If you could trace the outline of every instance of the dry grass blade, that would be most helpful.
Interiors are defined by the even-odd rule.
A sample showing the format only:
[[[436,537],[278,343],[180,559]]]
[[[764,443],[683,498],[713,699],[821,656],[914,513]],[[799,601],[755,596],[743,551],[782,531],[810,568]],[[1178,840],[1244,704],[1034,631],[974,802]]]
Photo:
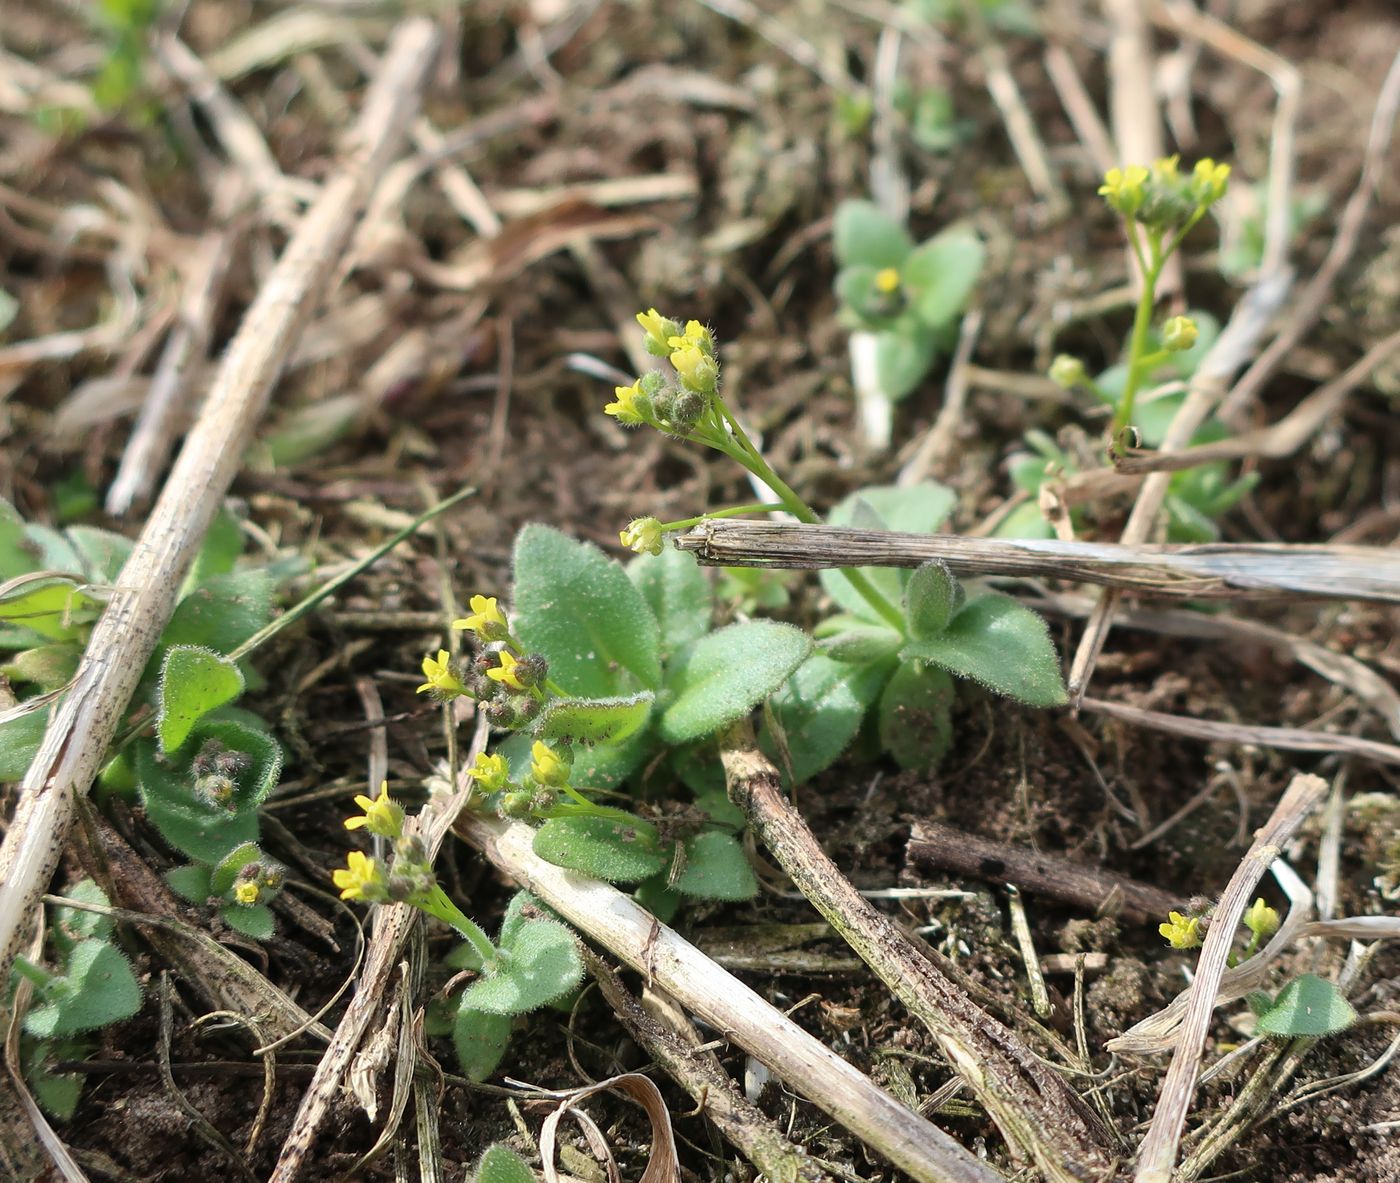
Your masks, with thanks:
[[[1136,1183],[1169,1183],[1216,1000],[1217,989],[1227,967],[1227,960],[1240,920],[1260,879],[1285,843],[1327,791],[1327,783],[1319,777],[1303,774],[1295,777],[1223,892],[1201,950],[1191,998],[1151,1126],[1143,1142],[1134,1179]]]
[[[58,861],[71,824],[76,797],[86,791],[99,768],[148,659],[174,607],[180,585],[232,479],[297,335],[317,302],[376,181],[402,141],[430,61],[435,32],[430,21],[405,21],[391,46],[347,148],[346,162],[324,185],[247,314],[227,352],[205,406],[119,579],[112,600],[97,624],[69,694],[56,711],[21,788],[22,798],[0,851],[0,976],[7,975],[26,923]]]
[[[1186,717],[1085,697],[1080,704],[1082,710],[1098,713],[1157,730],[1212,742],[1246,744],[1281,750],[1341,753],[1392,765],[1400,765],[1400,746],[1362,738],[1303,729],[1227,723]]]
[[[1066,579],[1159,596],[1190,599],[1300,596],[1400,603],[1400,553],[1393,549],[1323,545],[1303,546],[1280,544],[1135,545],[1047,540],[1011,540],[893,532],[782,522],[725,519],[703,522],[676,538],[677,549],[694,553],[703,564],[808,569],[879,566],[911,568],[937,560],[959,575],[1035,576]]]
[[[494,864],[591,939],[674,996],[676,1000],[759,1059],[792,1089],[807,1098],[919,1183],[997,1183],[1002,1177],[929,1122],[910,1111],[668,927],[615,888],[547,863],[533,852],[534,831],[529,825],[465,816],[458,822],[457,834],[482,849]]]
[[[561,1177],[555,1164],[557,1135],[560,1122],[578,1103],[601,1092],[610,1091],[622,1092],[637,1102],[646,1113],[652,1132],[652,1148],[639,1183],[680,1183],[680,1169],[670,1115],[656,1085],[646,1076],[634,1072],[612,1077],[591,1086],[571,1091],[563,1095],[559,1105],[548,1115],[542,1125],[539,1140],[545,1183],[558,1183]]]

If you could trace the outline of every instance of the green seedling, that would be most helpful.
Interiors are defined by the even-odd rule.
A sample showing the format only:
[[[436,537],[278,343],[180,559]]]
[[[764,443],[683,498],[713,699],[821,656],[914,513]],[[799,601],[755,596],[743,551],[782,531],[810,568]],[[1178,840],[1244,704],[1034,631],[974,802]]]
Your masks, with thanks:
[[[1263,1034],[1280,1038],[1318,1038],[1340,1033],[1354,1025],[1358,1017],[1354,1008],[1333,982],[1313,974],[1304,974],[1286,984],[1274,999],[1263,991],[1251,993],[1248,1001],[1257,1018],[1257,1030]]]
[[[35,989],[21,1035],[21,1057],[28,1083],[46,1112],[64,1120],[71,1117],[81,1094],[82,1076],[54,1072],[55,1063],[82,1059],[94,1049],[89,1036],[104,1026],[132,1017],[141,1007],[141,992],[129,960],[116,944],[112,919],[101,912],[62,906],[54,908],[48,939],[52,967],[47,968],[17,957],[11,983],[12,990],[22,975]],[[83,880],[69,889],[69,899],[102,908],[110,906],[105,894],[90,880]]]
[[[536,1176],[523,1159],[503,1143],[498,1143],[489,1147],[483,1154],[473,1178],[473,1183],[537,1183]]]
[[[982,269],[986,249],[972,230],[955,225],[917,245],[903,225],[869,201],[846,201],[837,210],[834,223],[834,248],[839,270],[835,284],[843,321],[853,332],[851,351],[854,383],[858,397],[868,401],[864,414],[872,444],[887,447],[890,407],[913,392],[941,355],[955,344],[958,321]]]

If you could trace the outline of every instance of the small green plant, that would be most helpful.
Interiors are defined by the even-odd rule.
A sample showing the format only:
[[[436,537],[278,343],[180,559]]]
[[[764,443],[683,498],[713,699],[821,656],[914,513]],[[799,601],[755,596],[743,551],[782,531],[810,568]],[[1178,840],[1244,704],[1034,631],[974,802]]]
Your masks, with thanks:
[[[18,956],[11,980],[12,990],[22,976],[34,986],[34,998],[25,1016],[21,1043],[21,1058],[29,1085],[42,1106],[54,1117],[70,1119],[82,1092],[82,1076],[54,1071],[55,1063],[84,1059],[93,1050],[90,1038],[94,1031],[133,1016],[141,1007],[141,992],[129,960],[116,944],[112,919],[100,912],[63,906],[55,907],[47,936],[51,959],[50,969]],[[69,888],[68,898],[105,909],[110,902],[92,880],[83,880]]]
[[[512,1017],[538,1010],[573,992],[583,977],[583,964],[571,933],[561,922],[544,915],[542,906],[525,893],[516,894],[508,907],[495,942],[453,903],[436,880],[424,843],[406,822],[405,813],[382,786],[377,798],[356,797],[362,812],[344,822],[348,830],[362,829],[388,843],[391,853],[384,861],[354,850],[348,854],[347,865],[331,876],[343,899],[373,903],[404,902],[447,924],[466,940],[447,960],[452,967],[476,972],[478,979],[461,994],[452,1030],[464,1071],[481,1080],[496,1067],[508,1043]],[[552,767],[546,777],[558,780]]]
[[[487,1148],[482,1156],[473,1179],[473,1183],[536,1183],[536,1175],[522,1158],[503,1143],[497,1143]]]
[[[940,356],[955,344],[958,320],[979,277],[986,252],[979,238],[970,229],[955,225],[916,245],[906,228],[871,201],[857,200],[842,202],[834,219],[834,251],[840,268],[835,283],[843,322],[854,331],[851,349],[857,395],[866,398],[866,392],[890,405],[899,402],[915,389]]]
[[[1092,378],[1082,359],[1065,353],[1055,358],[1049,376],[1065,390],[1085,392],[1112,411],[1107,449],[1121,449],[1130,442],[1159,446],[1186,397],[1186,388],[1221,332],[1218,322],[1204,311],[1171,317],[1160,325],[1153,325],[1156,290],[1163,269],[1194,225],[1225,194],[1230,168],[1207,159],[1199,161],[1189,178],[1180,174],[1176,156],[1152,165],[1110,170],[1100,191],[1109,206],[1121,217],[1144,282],[1123,359]],[[1173,473],[1164,505],[1170,542],[1211,542],[1220,536],[1217,521],[1256,485],[1257,473],[1231,480],[1228,463],[1220,460]],[[1036,500],[1044,483],[1080,472],[1080,461],[1042,433],[1033,430],[1024,437],[1029,451],[1014,455],[1009,465],[1013,482],[1033,498],[998,524],[998,537],[1051,538],[1055,532],[1039,512]],[[1224,438],[1228,431],[1218,420],[1208,419],[1196,432],[1191,442],[1199,445]],[[1137,396],[1153,384],[1165,391],[1143,402]],[[1080,528],[1083,519],[1076,510],[1070,519]]]
[[[282,762],[282,750],[262,718],[233,704],[257,680],[241,648],[270,622],[277,583],[295,569],[292,565],[240,566],[241,532],[233,518],[217,520],[134,696],[126,730],[100,778],[102,791],[138,798],[151,821],[171,847],[192,861],[167,873],[172,888],[193,902],[213,902],[229,926],[261,939],[272,933],[272,914],[266,905],[282,886],[285,872],[258,849],[258,807],[276,785]],[[24,523],[9,504],[0,504],[0,651],[9,653],[0,670],[21,695],[21,703],[0,728],[0,780],[18,780],[32,761],[47,722],[50,704],[71,679],[131,544],[124,536],[82,525],[59,531]]]

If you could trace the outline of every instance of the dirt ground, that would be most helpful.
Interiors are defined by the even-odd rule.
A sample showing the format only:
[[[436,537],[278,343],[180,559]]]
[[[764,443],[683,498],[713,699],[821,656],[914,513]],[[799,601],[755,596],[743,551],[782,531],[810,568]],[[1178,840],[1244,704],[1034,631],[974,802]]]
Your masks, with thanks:
[[[507,588],[511,541],[522,524],[543,520],[619,554],[617,530],[636,514],[676,519],[751,497],[735,466],[660,436],[626,435],[600,413],[638,343],[632,313],[649,306],[711,324],[724,351],[726,389],[765,440],[775,466],[819,508],[899,474],[940,413],[946,361],[897,410],[892,452],[871,455],[855,430],[846,330],[837,323],[830,219],[840,200],[868,195],[872,158],[882,151],[909,180],[914,237],[966,219],[987,242],[974,377],[940,477],[959,494],[951,530],[974,534],[1014,493],[1004,463],[1028,429],[1091,438],[1103,427],[1037,376],[1061,350],[1112,363],[1132,318],[1123,236],[1095,193],[1101,172],[1051,77],[1047,54],[1065,54],[1099,118],[1109,119],[1114,4],[1028,5],[1036,30],[923,19],[933,2],[489,0],[430,6],[443,40],[412,152],[448,147],[373,211],[278,386],[255,447],[232,490],[268,551],[303,556],[300,595],[440,497],[472,484],[478,493],[358,577],[257,659],[267,683],[249,704],[275,723],[288,763],[265,812],[264,841],[312,891],[289,890],[276,937],[260,947],[198,917],[310,1012],[330,1004],[354,968],[355,927],[324,893],[348,846],[340,821],[381,735],[392,780],[420,783],[447,754],[438,709],[414,694],[420,661],[469,594]],[[253,165],[311,188],[325,181],[401,5],[201,1],[169,6],[149,35],[146,83],[120,113],[83,99],[106,44],[81,4],[9,3],[0,24],[0,281],[20,310],[0,341],[0,491],[28,520],[55,523],[76,493],[93,506],[81,520],[137,532],[147,503],[114,520],[101,510],[172,322],[190,257],[211,234],[239,227],[207,353],[216,360],[285,240],[295,201],[261,189]],[[933,777],[852,755],[798,791],[800,809],[830,855],[859,888],[962,888],[967,899],[909,898],[879,904],[950,956],[1013,1015],[1031,1011],[1004,885],[915,870],[905,856],[911,822],[927,817],[1013,846],[1066,855],[1188,898],[1218,894],[1294,771],[1313,771],[1344,786],[1337,915],[1393,914],[1400,869],[1396,768],[1371,759],[1184,738],[1092,713],[1034,712],[972,690],[959,694],[953,751]],[[1311,211],[1290,242],[1294,281],[1279,327],[1338,239],[1382,83],[1400,47],[1400,11],[1384,1],[1332,5],[1243,0],[1206,6],[1229,35],[1210,45],[1173,29],[1174,4],[1146,5],[1158,87],[1145,89],[1176,151],[1232,162],[1238,190],[1264,179],[1279,143],[1276,88],[1257,63],[1298,76],[1292,184]],[[188,1105],[238,1148],[261,1126],[239,1169],[269,1176],[318,1057],[304,1042],[281,1051],[269,1097],[246,1031],[193,1025],[200,1008],[173,981],[175,1097],[156,1060],[163,961],[133,930],[122,938],[148,991],[141,1014],[103,1032],[75,1118],[57,1129],[91,1179],[170,1181],[230,1175],[228,1153],[203,1139]],[[1400,1084],[1381,1058],[1392,1049],[1400,960],[1382,943],[1350,994],[1365,1023],[1317,1046],[1200,1178],[1375,1183],[1400,1178]],[[1392,356],[1289,456],[1244,460],[1260,483],[1220,524],[1225,540],[1394,545],[1400,532],[1400,366]],[[1115,628],[1091,683],[1097,697],[1174,715],[1395,740],[1376,711],[1274,642],[1202,641]],[[1165,948],[1154,924],[1098,919],[1061,900],[1024,896],[1037,954],[1093,954],[1076,1032],[1073,973],[1050,973],[1051,1028],[1086,1042],[1100,1101],[1128,1155],[1152,1117],[1166,1061],[1109,1057],[1103,1044],[1181,990],[1194,957]],[[800,1024],[916,1108],[953,1077],[931,1038],[830,933],[769,968],[735,971]],[[1400,327],[1400,147],[1395,146],[1321,314],[1248,407],[1244,427],[1270,425]],[[511,1045],[503,1076],[557,1090],[648,1063],[595,990],[568,1013],[542,1012]],[[544,1110],[495,1078],[479,1087],[458,1078],[448,1040],[427,1044],[445,1071],[437,1119],[444,1179],[463,1179],[488,1142],[504,1138],[527,1154]],[[1240,604],[1229,610],[1400,678],[1395,608],[1339,600]],[[877,1180],[899,1174],[808,1103],[774,1083],[758,1097],[764,1113],[838,1178]],[[921,148],[902,114],[854,120],[849,103],[882,87],[880,52],[897,36],[901,85],[950,94],[959,131],[951,148]],[[687,1180],[749,1179],[754,1171],[660,1072]],[[1249,282],[1221,277],[1219,229],[1208,219],[1184,253],[1185,293],[1164,303],[1229,318]],[[688,908],[676,924],[689,937],[813,921],[807,903],[768,890],[752,903]],[[347,1094],[336,1105],[303,1178],[341,1178],[382,1133]],[[452,894],[492,930],[512,889],[466,846],[449,844],[438,867]],[[987,86],[1003,64],[1036,133],[1056,192],[1035,191]],[[646,1162],[647,1124],[620,1099],[588,1104],[629,1179]],[[955,1096],[930,1116],[1010,1176],[1017,1170],[986,1114]],[[1259,1060],[1198,1088],[1183,1146],[1232,1103]],[[117,807],[110,821],[153,870],[175,861],[138,811]],[[411,1108],[389,1150],[354,1178],[415,1178]],[[1337,976],[1348,943],[1304,940],[1278,970]],[[1091,506],[1081,536],[1116,540],[1131,504],[1121,497]],[[1286,854],[1306,881],[1315,881],[1323,821],[1311,818]],[[786,618],[811,625],[821,608],[816,579],[794,575]],[[1235,1002],[1216,1012],[1205,1065],[1242,1041]],[[1083,621],[1055,614],[1050,626],[1063,655],[1074,653]],[[720,1062],[742,1082],[747,1057],[726,1045]],[[194,100],[195,78],[217,83],[223,103]],[[579,1154],[564,1163],[577,1177],[604,1177]],[[82,872],[71,846],[59,880]]]

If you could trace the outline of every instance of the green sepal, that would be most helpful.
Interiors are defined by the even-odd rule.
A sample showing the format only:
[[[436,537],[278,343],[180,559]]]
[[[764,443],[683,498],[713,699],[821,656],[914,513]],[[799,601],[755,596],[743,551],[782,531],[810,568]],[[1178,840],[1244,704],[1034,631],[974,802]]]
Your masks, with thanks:
[[[991,594],[971,599],[939,636],[912,640],[900,651],[901,660],[932,664],[981,683],[992,690],[1032,706],[1047,707],[1065,704],[1067,697],[1056,651],[1043,618],[1006,596]]]
[[[643,689],[658,690],[661,680],[659,629],[653,611],[621,566],[593,545],[575,540],[549,527],[533,524],[520,531],[514,548],[514,629],[527,650],[542,653],[549,662],[550,676],[569,694],[590,698],[606,698]]]
[[[631,696],[599,699],[573,698],[555,698],[543,711],[536,726],[539,738],[563,740],[585,744],[599,743],[620,744],[641,730],[649,720],[655,695],[645,690]]]
[[[210,892],[217,896],[225,896],[233,887],[241,870],[247,865],[265,857],[255,841],[248,841],[237,846],[221,859],[213,869],[210,878]]]
[[[930,770],[938,765],[951,745],[952,735],[951,709],[955,696],[953,682],[948,674],[936,666],[924,667],[913,663],[899,665],[885,687],[877,711],[878,733],[882,748],[904,769]]]
[[[167,755],[179,749],[200,720],[214,710],[237,699],[244,689],[244,678],[236,663],[210,649],[184,645],[171,647],[166,653],[161,672],[157,696],[158,706],[157,732],[162,753]]]
[[[760,700],[777,690],[813,648],[811,638],[795,627],[770,621],[751,621],[730,625],[703,638],[677,653],[667,670],[666,692],[670,699],[659,721],[659,734],[670,744],[682,743],[712,733],[746,715]]]
[[[668,863],[656,828],[638,817],[633,823],[599,815],[549,818],[535,833],[532,844],[534,853],[549,862],[607,882],[622,883],[638,882],[658,872]]]
[[[941,635],[966,601],[965,591],[944,561],[935,560],[922,565],[912,573],[905,588],[904,601],[904,614],[909,636],[917,640]]]

